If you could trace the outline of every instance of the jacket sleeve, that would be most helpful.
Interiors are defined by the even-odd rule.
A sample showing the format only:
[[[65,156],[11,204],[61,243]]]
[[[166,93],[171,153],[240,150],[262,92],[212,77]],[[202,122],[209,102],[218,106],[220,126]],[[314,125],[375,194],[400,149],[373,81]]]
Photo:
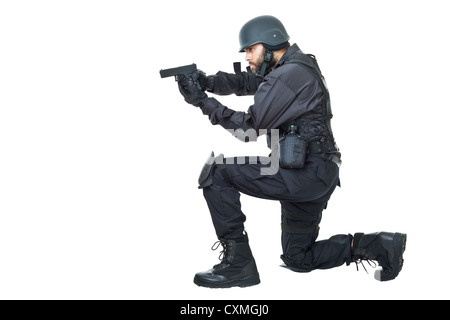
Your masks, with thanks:
[[[248,112],[251,116],[254,122],[254,126],[257,131],[261,129],[277,129],[291,121],[295,120],[305,113],[312,110],[322,100],[322,91],[318,82],[303,68],[299,66],[291,64],[276,69],[266,76],[265,80],[259,87],[254,97],[254,105],[249,108]]]
[[[238,74],[232,74],[219,71],[216,75],[210,76],[213,80],[213,88],[208,90],[210,92],[219,95],[226,95],[235,94],[239,96],[248,95],[254,95],[259,85],[263,82],[263,78],[254,74],[246,72],[236,73]]]
[[[226,129],[241,129],[245,131],[249,129],[255,129],[259,136],[260,129],[277,129],[288,122],[298,118],[304,113],[309,111],[322,100],[322,92],[317,81],[300,67],[291,64],[289,67],[279,68],[267,75],[264,82],[260,85],[254,97],[254,105],[250,106],[247,112],[243,112],[235,111],[223,105],[214,98],[208,98],[206,102],[201,108],[203,113],[208,116],[212,124],[219,124]]]
[[[226,129],[230,129],[234,130],[239,129],[246,131],[249,129],[254,129],[254,125],[253,120],[251,115],[245,112],[239,111],[235,111],[223,105],[218,101],[214,98],[209,97],[206,102],[201,108],[203,114],[208,115],[210,122],[214,125],[218,124]]]

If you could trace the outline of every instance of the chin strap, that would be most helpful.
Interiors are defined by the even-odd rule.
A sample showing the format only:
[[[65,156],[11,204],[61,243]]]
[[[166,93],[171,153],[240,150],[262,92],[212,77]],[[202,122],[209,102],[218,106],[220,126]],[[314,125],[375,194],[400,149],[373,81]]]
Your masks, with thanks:
[[[266,69],[268,64],[271,60],[273,56],[273,51],[267,50],[265,56],[263,64],[262,64],[261,68],[257,73],[257,75],[264,77],[265,75]]]

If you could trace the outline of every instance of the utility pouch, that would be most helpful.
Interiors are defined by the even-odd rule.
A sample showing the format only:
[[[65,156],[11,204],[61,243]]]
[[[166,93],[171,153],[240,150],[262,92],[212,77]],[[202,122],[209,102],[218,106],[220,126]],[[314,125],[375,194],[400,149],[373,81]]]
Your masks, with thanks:
[[[281,168],[287,168],[291,169],[302,168],[304,165],[306,156],[307,148],[307,142],[302,138],[298,132],[298,129],[296,125],[290,125],[288,133],[282,136],[279,140],[279,162]]]

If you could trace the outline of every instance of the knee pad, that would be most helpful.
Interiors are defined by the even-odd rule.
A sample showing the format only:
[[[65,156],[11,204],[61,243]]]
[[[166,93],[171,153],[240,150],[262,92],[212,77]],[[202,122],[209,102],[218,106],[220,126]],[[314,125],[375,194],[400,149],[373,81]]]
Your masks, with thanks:
[[[202,189],[211,186],[213,183],[213,176],[216,169],[217,169],[224,175],[223,171],[224,167],[223,160],[224,162],[224,155],[222,154],[216,157],[214,156],[214,152],[211,152],[211,153],[204,165],[201,171],[198,181],[199,187],[197,188]]]
[[[198,180],[199,187],[197,188],[201,189],[210,186],[212,183],[212,174],[211,174],[215,165],[214,151],[213,153],[212,151],[210,155],[207,159],[200,173]]]
[[[309,250],[309,252],[302,252],[296,255],[292,256],[290,256],[286,254],[281,255],[280,257],[285,264],[284,268],[285,267],[293,271],[298,272],[306,273],[311,271],[313,270],[312,265],[312,254]]]

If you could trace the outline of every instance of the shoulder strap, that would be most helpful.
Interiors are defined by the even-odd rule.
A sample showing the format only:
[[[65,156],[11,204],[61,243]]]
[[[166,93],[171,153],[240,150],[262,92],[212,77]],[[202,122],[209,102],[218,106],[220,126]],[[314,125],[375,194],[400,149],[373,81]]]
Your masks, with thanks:
[[[316,59],[314,55],[310,54],[295,54],[287,59],[285,62],[286,64],[293,63],[299,64],[306,67],[325,87],[327,89],[326,83],[324,78],[322,74]]]
[[[257,89],[257,85],[256,80],[257,75],[252,72],[251,71],[250,67],[247,67],[248,80],[249,88],[249,92],[250,94],[254,94],[255,93]],[[236,75],[240,75],[242,78],[243,76],[241,69],[241,63],[239,62],[234,62],[233,65],[234,71]],[[242,83],[245,80],[241,79]]]

